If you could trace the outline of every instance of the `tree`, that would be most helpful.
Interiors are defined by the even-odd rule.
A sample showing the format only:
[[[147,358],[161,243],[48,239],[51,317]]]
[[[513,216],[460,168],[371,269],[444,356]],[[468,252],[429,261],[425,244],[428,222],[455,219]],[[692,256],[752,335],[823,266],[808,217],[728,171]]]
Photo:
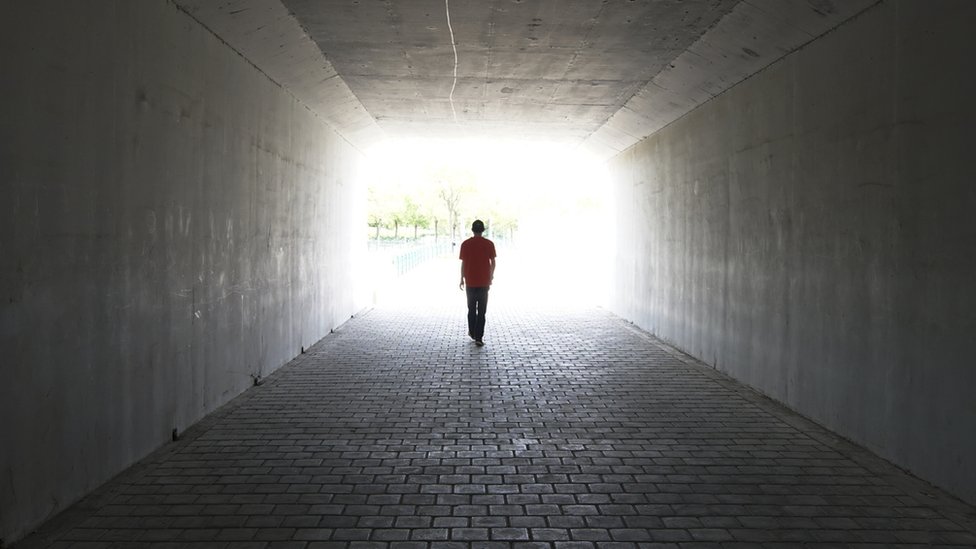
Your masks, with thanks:
[[[452,241],[457,242],[458,211],[463,193],[460,188],[453,183],[442,183],[438,192],[438,196],[443,202],[446,208],[448,215],[448,224],[450,228]]]
[[[379,193],[372,187],[368,189],[368,226],[375,229],[374,239],[379,240],[380,236],[380,231],[384,224],[384,220],[385,214],[380,193]]]
[[[398,237],[399,225],[403,224],[403,216],[402,207],[403,195],[395,188],[389,185],[385,188],[376,188],[370,187],[368,191],[368,218],[369,226],[375,228],[375,239],[380,238],[382,228],[394,228],[394,238]]]
[[[491,221],[490,229],[492,237],[513,238],[518,228],[518,218],[505,208],[496,208],[489,209],[488,217]]]
[[[370,212],[368,216],[368,226],[375,229],[374,239],[379,241],[380,234],[380,230],[382,226],[382,220],[379,216],[372,212]]]
[[[402,221],[402,212],[394,212],[391,216],[394,227],[394,239],[399,239],[399,228]]]
[[[417,204],[411,197],[407,196],[404,199],[404,207],[403,218],[405,223],[413,226],[414,230],[414,239],[418,239],[418,229],[423,228],[425,229],[429,227],[429,219],[419,204]]]

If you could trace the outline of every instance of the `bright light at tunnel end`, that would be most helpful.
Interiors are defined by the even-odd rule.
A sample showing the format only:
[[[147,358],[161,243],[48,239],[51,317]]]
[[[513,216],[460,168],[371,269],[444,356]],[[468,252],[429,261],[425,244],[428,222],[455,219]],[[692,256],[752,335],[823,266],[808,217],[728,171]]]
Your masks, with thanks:
[[[459,240],[468,237],[471,219],[485,216],[490,206],[517,220],[517,230],[493,236],[499,251],[499,268],[495,283],[498,297],[504,295],[540,305],[559,299],[581,306],[604,305],[612,250],[607,169],[605,164],[578,146],[552,142],[469,138],[448,140],[419,138],[389,140],[376,145],[366,153],[366,180],[375,195],[436,196],[439,179],[459,173],[477,191],[468,193],[459,209]],[[444,261],[438,268],[450,270],[450,277],[456,277],[457,264]],[[413,293],[435,292],[434,288],[415,288]],[[431,276],[418,278],[429,281]]]

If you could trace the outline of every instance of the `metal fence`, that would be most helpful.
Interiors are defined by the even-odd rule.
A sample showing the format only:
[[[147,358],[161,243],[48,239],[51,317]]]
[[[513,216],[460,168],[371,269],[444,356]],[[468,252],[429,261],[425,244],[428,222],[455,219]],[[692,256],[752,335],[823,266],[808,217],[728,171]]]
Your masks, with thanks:
[[[423,244],[419,244],[412,242],[382,242],[370,241],[368,248],[370,253],[382,256],[382,262],[388,265],[396,276],[402,275],[430,260],[447,255],[452,252],[453,246],[450,241],[445,240],[440,242]]]

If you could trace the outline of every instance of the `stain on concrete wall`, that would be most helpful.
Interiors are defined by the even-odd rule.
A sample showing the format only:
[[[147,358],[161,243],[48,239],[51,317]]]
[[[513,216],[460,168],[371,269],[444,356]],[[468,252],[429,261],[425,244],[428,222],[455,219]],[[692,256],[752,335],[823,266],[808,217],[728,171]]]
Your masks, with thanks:
[[[41,2],[4,4],[2,19],[9,24],[0,39],[0,65],[4,66],[0,218],[0,353],[3,374],[0,403],[0,539],[13,540],[170,439],[173,429],[183,430],[298,354],[360,308],[354,282],[363,196],[356,181],[360,154],[300,103],[169,2],[156,1],[83,3]]]
[[[976,188],[972,184],[972,128],[976,126],[976,78],[966,68],[971,44],[962,22],[976,18],[976,5],[956,0],[932,9],[913,1],[882,3],[694,111],[611,161],[619,220],[613,310],[703,360],[972,503],[976,498],[976,398],[971,342],[976,331],[976,254]]]

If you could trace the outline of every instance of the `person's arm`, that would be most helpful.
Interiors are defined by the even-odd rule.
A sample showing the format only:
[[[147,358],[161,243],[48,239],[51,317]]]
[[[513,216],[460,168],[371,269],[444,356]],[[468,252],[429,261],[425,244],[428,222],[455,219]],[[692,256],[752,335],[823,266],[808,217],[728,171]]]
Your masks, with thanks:
[[[464,280],[465,266],[463,258],[461,261],[460,279],[459,288],[463,290],[464,289],[465,279]]]
[[[490,259],[490,275],[491,277],[490,279],[493,283],[493,278],[495,270],[496,264],[496,257],[495,259],[494,257]]]

